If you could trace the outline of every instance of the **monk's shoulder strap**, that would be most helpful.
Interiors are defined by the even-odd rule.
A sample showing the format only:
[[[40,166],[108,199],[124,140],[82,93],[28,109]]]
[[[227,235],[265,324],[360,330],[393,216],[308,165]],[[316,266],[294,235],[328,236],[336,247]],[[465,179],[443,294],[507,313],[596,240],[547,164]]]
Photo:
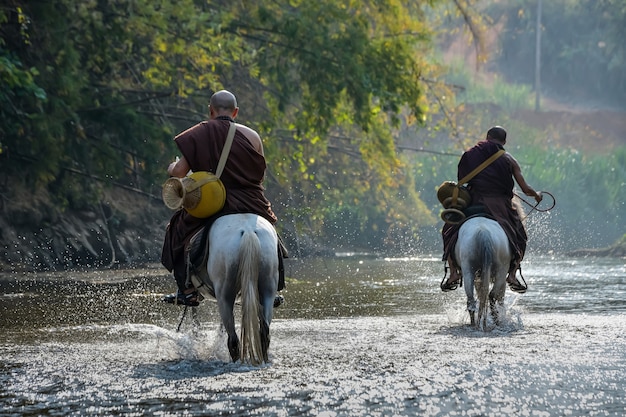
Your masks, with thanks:
[[[458,182],[459,186],[467,183],[479,173],[496,160],[506,152],[504,149],[500,149],[500,150],[492,155]]]

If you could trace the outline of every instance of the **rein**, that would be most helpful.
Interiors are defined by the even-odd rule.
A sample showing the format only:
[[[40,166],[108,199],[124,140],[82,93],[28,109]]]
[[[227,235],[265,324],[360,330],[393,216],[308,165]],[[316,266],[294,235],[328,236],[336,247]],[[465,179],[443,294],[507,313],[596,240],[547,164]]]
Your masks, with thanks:
[[[177,327],[177,328],[176,332],[180,332],[181,327],[185,318],[188,308],[188,306],[185,306],[185,307],[182,314],[181,315],[180,321]]]
[[[538,206],[541,202],[537,202],[537,203],[533,205],[527,201],[522,198],[521,196],[514,192],[513,194],[521,201],[530,207],[531,207],[531,209],[522,220],[522,221],[529,217],[529,216],[533,211],[542,212],[547,212],[551,210],[555,207],[556,203],[556,200],[554,196],[550,193],[546,191],[541,191],[541,194],[550,196],[552,200],[552,202],[551,206],[545,209],[541,209],[537,208]]]
[[[192,306],[191,311],[192,317],[192,324],[196,330],[199,326],[199,322],[197,314],[198,314],[196,308]],[[179,323],[177,327],[176,332],[180,332],[183,323],[187,313],[189,306],[185,306],[185,307],[182,313],[181,312],[181,317]]]

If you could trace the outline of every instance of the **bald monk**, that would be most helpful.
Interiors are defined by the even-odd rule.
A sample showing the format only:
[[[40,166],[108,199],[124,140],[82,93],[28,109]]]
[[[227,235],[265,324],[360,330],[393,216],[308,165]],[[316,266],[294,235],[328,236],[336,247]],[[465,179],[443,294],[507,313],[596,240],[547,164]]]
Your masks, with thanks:
[[[242,124],[236,123],[236,131],[226,164],[220,178],[226,190],[226,201],[222,210],[209,218],[196,218],[183,209],[178,210],[172,217],[167,227],[161,258],[162,264],[174,275],[178,288],[178,292],[167,296],[162,300],[169,303],[190,306],[199,306],[197,292],[188,279],[185,253],[192,237],[204,227],[209,227],[220,216],[238,213],[252,213],[262,216],[274,225],[278,221],[264,192],[263,181],[265,175],[266,165],[261,138],[256,131]],[[228,133],[230,123],[234,123],[239,110],[235,96],[227,90],[221,90],[212,95],[209,106],[209,120],[201,122],[177,135],[174,140],[182,155],[180,159],[170,164],[167,170],[170,176],[182,178],[190,171],[206,171],[215,173]],[[280,276],[278,290],[284,289],[284,271],[282,258],[286,256],[286,251],[279,239],[279,264]]]

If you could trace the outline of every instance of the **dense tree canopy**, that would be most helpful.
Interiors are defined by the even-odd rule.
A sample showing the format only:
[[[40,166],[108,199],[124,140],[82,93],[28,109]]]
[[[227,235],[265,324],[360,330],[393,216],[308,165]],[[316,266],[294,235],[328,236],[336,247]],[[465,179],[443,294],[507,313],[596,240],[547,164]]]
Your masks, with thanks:
[[[417,209],[416,221],[433,221],[403,172],[396,155],[392,131],[401,124],[423,121],[425,104],[420,76],[429,70],[423,58],[429,47],[430,34],[419,2],[407,5],[400,0],[356,1],[351,0],[251,2],[246,3],[183,1],[13,1],[0,10],[1,129],[2,175],[13,176],[26,172],[24,179],[30,186],[48,189],[62,207],[79,207],[93,200],[103,183],[120,183],[155,193],[165,174],[164,167],[176,154],[171,142],[172,135],[205,117],[208,96],[222,87],[232,90],[239,98],[241,120],[259,130],[265,141],[271,182],[290,197],[279,204],[292,213],[311,210],[319,226],[327,216],[342,216],[359,211],[358,228],[362,228],[365,211],[383,237],[392,222],[407,222],[406,212],[391,210],[384,202],[397,199],[398,190],[404,188],[402,200]],[[369,210],[355,209],[364,202]]]

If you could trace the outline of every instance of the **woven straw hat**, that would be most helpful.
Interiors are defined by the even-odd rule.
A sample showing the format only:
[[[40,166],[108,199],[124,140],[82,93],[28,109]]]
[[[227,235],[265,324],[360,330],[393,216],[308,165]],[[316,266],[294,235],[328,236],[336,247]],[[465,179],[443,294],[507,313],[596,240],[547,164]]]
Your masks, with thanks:
[[[450,208],[457,209],[463,209],[467,207],[471,201],[471,197],[468,191],[463,187],[458,187],[457,182],[447,181],[442,183],[437,192],[437,197],[440,202],[446,209]],[[453,196],[455,188],[458,188],[458,194],[456,200],[456,202]]]
[[[448,181],[442,183],[437,192],[437,197],[444,208],[440,215],[445,222],[451,224],[457,224],[465,219],[465,215],[462,210],[468,207],[468,206],[471,201],[471,197],[468,191],[463,187],[459,187],[456,182]]]
[[[195,172],[184,178],[171,177],[164,184],[162,190],[162,198],[166,206],[173,210],[183,208],[189,212],[192,216],[200,218],[206,218],[220,211],[224,206],[226,195],[225,189],[221,181],[212,173],[203,171]]]

